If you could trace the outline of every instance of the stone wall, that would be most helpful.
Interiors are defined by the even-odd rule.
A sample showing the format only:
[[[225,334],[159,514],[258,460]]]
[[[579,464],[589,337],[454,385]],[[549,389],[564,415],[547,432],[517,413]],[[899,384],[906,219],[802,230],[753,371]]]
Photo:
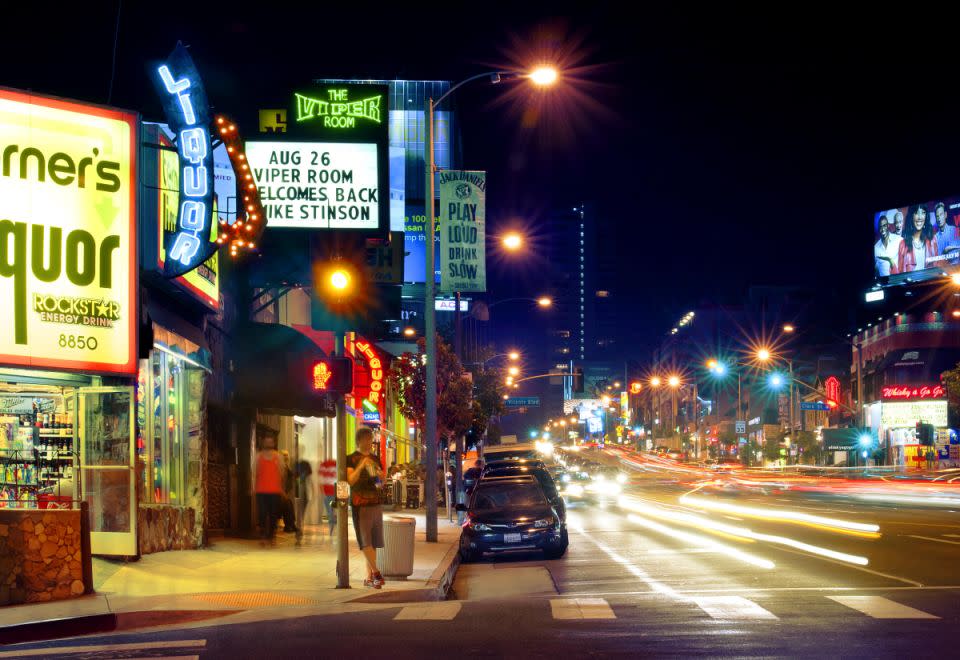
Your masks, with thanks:
[[[0,605],[5,605],[66,599],[93,591],[92,575],[84,576],[83,547],[89,548],[89,543],[81,543],[81,510],[0,509]]]
[[[196,516],[194,508],[140,503],[138,510],[138,541],[140,555],[169,550],[194,549],[200,547],[201,538],[198,532],[202,531],[196,523]]]

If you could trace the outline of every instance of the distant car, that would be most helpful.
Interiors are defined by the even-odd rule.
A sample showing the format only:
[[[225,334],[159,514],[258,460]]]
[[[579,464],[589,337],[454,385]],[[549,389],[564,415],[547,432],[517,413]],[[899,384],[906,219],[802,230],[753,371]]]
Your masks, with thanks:
[[[670,449],[664,452],[665,457],[675,460],[681,460],[684,454],[680,451],[675,449]]]
[[[733,470],[742,468],[743,466],[740,460],[732,457],[724,457],[711,462],[708,464],[711,469],[718,470]]]
[[[488,465],[484,470],[478,484],[486,479],[508,477],[532,476],[536,478],[544,493],[551,504],[556,510],[561,519],[565,523],[566,513],[565,504],[554,479],[541,461],[516,461],[510,462],[504,461]]]
[[[457,504],[457,510],[467,512],[461,535],[459,551],[463,560],[468,562],[479,559],[486,553],[499,553],[519,551],[542,550],[547,559],[557,559],[565,553],[569,542],[565,523],[551,504],[536,478],[531,476],[480,479],[467,505]]]

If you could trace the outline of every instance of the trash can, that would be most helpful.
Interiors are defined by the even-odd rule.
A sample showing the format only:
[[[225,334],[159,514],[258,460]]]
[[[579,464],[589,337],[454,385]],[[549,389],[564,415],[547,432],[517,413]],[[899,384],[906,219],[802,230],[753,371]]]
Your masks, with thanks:
[[[416,519],[408,516],[384,516],[384,548],[377,548],[377,563],[383,576],[405,578],[413,574],[415,530]]]

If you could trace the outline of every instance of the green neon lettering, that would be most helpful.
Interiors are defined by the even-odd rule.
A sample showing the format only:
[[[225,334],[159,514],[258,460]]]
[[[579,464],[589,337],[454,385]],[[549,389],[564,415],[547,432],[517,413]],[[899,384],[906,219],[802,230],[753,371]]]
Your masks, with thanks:
[[[375,96],[360,100],[352,101],[346,101],[347,90],[330,90],[329,94],[333,100],[327,101],[295,93],[297,116],[296,120],[300,122],[310,120],[314,118],[323,118],[324,127],[339,128],[356,128],[356,119],[364,119],[379,124],[382,120],[382,95]]]

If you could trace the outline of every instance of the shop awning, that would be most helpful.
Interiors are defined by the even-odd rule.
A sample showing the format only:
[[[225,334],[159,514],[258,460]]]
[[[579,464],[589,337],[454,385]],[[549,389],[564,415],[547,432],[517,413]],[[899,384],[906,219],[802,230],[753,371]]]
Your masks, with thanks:
[[[857,446],[861,433],[859,429],[853,428],[826,428],[821,430],[824,448],[826,451],[847,451],[854,450]]]
[[[309,338],[291,327],[277,324],[250,323],[238,330],[233,375],[236,403],[276,414],[327,417],[335,416],[335,402],[331,395],[315,391],[308,386],[306,377],[315,362],[326,357],[326,353]]]

